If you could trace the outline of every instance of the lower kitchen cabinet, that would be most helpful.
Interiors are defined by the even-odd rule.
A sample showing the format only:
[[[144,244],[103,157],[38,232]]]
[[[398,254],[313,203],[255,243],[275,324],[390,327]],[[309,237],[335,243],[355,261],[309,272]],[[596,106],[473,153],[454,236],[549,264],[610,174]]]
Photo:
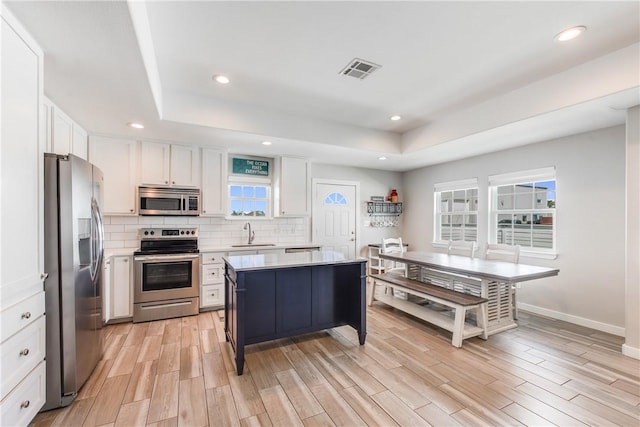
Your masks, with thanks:
[[[223,257],[227,254],[223,252],[206,252],[201,254],[200,287],[200,309],[204,310],[221,308],[224,304],[224,264]]]
[[[104,306],[108,311],[105,316],[105,321],[131,318],[133,315],[133,287],[131,261],[131,256],[113,256],[106,260],[104,282]]]

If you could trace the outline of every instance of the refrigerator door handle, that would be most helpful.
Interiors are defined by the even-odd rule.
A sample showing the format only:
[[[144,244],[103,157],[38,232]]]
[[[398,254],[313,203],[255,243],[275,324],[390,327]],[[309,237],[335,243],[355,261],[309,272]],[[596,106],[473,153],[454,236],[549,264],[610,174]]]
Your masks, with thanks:
[[[92,260],[92,265],[90,271],[92,280],[95,280],[97,275],[100,274],[100,268],[102,263],[104,247],[104,239],[102,217],[97,203],[95,199],[92,199],[92,216],[93,218],[92,223],[95,228],[92,232],[92,236],[94,240],[91,245],[93,252],[91,260]]]

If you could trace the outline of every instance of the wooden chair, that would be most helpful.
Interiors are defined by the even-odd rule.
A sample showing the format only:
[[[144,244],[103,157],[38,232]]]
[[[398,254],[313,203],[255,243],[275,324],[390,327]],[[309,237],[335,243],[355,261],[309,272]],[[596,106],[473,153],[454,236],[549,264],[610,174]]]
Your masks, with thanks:
[[[382,241],[382,245],[380,251],[381,254],[400,254],[405,252],[405,246],[403,245],[402,238],[384,238]],[[385,272],[389,272],[394,271],[398,272],[405,273],[405,265],[394,261],[385,260],[384,263],[385,268]]]
[[[520,245],[493,244],[488,244],[485,253],[485,259],[492,260],[497,260],[515,263],[519,263]]]
[[[476,249],[474,240],[469,242],[460,240],[452,241],[450,239],[448,246],[448,255],[455,255],[466,256],[472,258],[474,257],[475,249]]]
[[[488,244],[485,253],[485,259],[492,260],[496,260],[515,263],[519,263],[520,245],[492,244]],[[512,287],[512,294],[513,318],[518,319],[518,311],[516,301],[516,283]]]
[[[405,252],[405,246],[404,246],[401,238],[387,238],[382,240],[382,245],[380,248],[380,254],[400,254]],[[384,273],[393,272],[399,273],[404,276],[406,272],[406,265],[387,260],[383,260]],[[368,305],[373,305],[375,289],[377,284],[374,278],[371,283],[370,292],[368,296]],[[388,293],[392,296],[396,296],[402,298],[407,296],[403,293],[399,291],[394,294],[394,288],[385,285],[385,293]]]

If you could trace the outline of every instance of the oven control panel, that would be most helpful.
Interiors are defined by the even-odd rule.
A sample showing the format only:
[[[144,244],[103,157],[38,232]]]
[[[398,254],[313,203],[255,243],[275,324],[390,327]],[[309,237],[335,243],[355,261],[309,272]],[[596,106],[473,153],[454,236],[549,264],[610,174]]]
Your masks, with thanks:
[[[144,228],[140,230],[140,237],[142,240],[171,239],[177,239],[194,238],[194,239],[198,237],[198,228]]]

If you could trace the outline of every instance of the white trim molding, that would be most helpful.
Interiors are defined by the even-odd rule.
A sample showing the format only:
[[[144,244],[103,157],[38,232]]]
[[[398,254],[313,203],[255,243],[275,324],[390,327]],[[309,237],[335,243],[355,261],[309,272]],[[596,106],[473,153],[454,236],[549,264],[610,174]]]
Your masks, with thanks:
[[[518,303],[518,309],[558,320],[560,320],[586,327],[618,336],[623,337],[625,336],[625,328],[618,326],[596,321],[594,320],[568,314],[524,303]]]
[[[623,344],[622,347],[622,354],[629,357],[640,360],[640,348],[637,348],[626,345],[628,344]]]

